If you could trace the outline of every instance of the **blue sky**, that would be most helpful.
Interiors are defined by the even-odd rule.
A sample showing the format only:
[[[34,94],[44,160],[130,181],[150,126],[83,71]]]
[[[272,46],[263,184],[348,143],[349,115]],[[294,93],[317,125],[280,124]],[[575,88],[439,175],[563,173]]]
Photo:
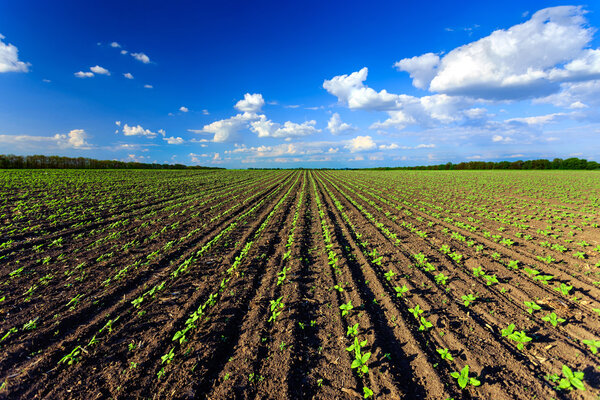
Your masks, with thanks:
[[[443,5],[420,2],[254,2],[130,1],[126,2],[30,1],[0,3],[0,153],[61,155],[148,162],[214,165],[235,168],[258,167],[356,167],[418,165],[466,161],[580,157],[600,161],[600,18],[598,5],[549,1],[449,2]]]

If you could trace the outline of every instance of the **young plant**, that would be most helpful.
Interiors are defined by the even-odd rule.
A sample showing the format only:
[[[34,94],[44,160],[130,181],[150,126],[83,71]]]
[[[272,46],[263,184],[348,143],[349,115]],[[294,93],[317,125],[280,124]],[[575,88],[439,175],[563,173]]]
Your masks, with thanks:
[[[553,312],[543,317],[542,318],[543,321],[549,322],[555,327],[557,327],[557,325],[562,323],[566,321],[564,320],[566,319],[560,318],[556,315],[557,314]]]
[[[541,307],[534,301],[530,301],[532,302],[525,301],[524,303],[527,308],[528,306],[528,313],[533,314],[534,310],[535,311],[541,310]]]
[[[342,311],[342,317],[348,314],[350,310],[354,309],[351,301],[347,302],[349,303],[343,304],[339,307]]]
[[[584,385],[582,381],[584,377],[584,373],[579,371],[573,372],[568,366],[564,365],[562,367],[562,372],[565,377],[561,379],[557,388],[558,390],[562,390],[566,389],[571,390],[574,388],[584,391],[586,390]]]
[[[405,285],[401,286],[403,287],[398,286],[394,287],[394,289],[396,292],[397,297],[401,297],[409,291],[408,287]]]
[[[355,325],[347,327],[347,336],[353,336],[353,337],[357,336],[358,333],[359,323],[356,323]]]
[[[390,270],[384,274],[386,279],[389,281],[391,281],[391,279],[392,279],[394,275],[397,275],[391,270]]]
[[[360,342],[357,337],[354,337],[354,343],[349,347],[345,349],[350,352],[354,352],[355,358],[352,363],[351,366],[352,369],[357,369],[360,376],[362,376],[368,373],[369,370],[366,364],[369,359],[372,352],[362,353],[362,348],[367,345],[367,340]]]
[[[282,313],[282,309],[284,308],[284,303],[281,302],[283,297],[283,295],[276,300],[271,300],[270,303],[270,307],[271,315],[269,318],[268,322],[275,322],[277,317]]]
[[[460,372],[452,372],[451,375],[453,378],[457,379],[459,386],[464,390],[469,384],[475,387],[480,385],[482,383],[474,377],[469,377],[469,365],[465,365],[465,366]]]
[[[517,342],[517,348],[521,351],[524,347],[524,345],[532,340],[532,338],[527,336],[524,331],[515,331],[515,324],[510,324],[509,326],[501,331],[503,337],[507,337],[509,339]]]
[[[593,354],[597,354],[598,353],[598,349],[600,346],[600,340],[583,340],[582,343],[588,346],[590,350]]]
[[[467,294],[469,295],[463,295],[461,298],[463,301],[464,306],[467,307],[472,303],[476,301],[478,297],[477,296],[472,294]]]
[[[438,349],[436,350],[440,355],[443,360],[453,361],[453,358],[451,354],[450,353],[449,349],[445,348],[443,349]]]

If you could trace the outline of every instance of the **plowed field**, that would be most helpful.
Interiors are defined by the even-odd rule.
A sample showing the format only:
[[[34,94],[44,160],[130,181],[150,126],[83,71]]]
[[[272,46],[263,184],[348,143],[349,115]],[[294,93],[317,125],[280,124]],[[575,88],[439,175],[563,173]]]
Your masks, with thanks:
[[[600,382],[600,179],[595,172],[545,171],[0,171],[0,398],[101,399],[105,398],[318,399],[502,399],[599,398]]]

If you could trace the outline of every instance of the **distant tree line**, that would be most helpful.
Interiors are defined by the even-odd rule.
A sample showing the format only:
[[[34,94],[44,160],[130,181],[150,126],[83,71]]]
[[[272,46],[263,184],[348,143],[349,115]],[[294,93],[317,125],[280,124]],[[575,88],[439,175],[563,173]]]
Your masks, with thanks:
[[[556,158],[551,161],[547,159],[509,161],[491,162],[477,161],[463,162],[456,164],[450,163],[436,165],[407,167],[396,167],[372,168],[379,170],[397,170],[401,169],[408,170],[596,170],[600,169],[600,164],[594,161],[588,161],[584,159],[574,158],[562,159]]]
[[[222,169],[222,168],[198,166],[188,166],[181,164],[160,164],[133,162],[127,162],[112,160],[99,160],[81,157],[75,158],[56,156],[33,155],[29,156],[5,155],[0,155],[0,169]]]

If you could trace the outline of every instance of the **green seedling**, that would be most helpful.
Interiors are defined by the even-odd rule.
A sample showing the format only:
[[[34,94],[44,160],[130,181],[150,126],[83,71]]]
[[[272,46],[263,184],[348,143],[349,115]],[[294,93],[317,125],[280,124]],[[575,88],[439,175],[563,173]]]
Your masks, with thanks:
[[[358,333],[359,323],[356,323],[355,325],[347,327],[347,336],[357,336]]]
[[[484,277],[486,281],[486,285],[488,286],[492,286],[494,284],[500,283],[499,282],[495,274],[492,275],[485,275]]]
[[[480,385],[482,383],[474,377],[469,377],[469,365],[465,365],[465,366],[460,372],[452,372],[451,375],[453,378],[457,379],[459,386],[464,390],[469,384],[475,387]]]
[[[515,331],[515,324],[510,324],[509,326],[501,331],[503,337],[506,337],[511,340],[517,342],[517,347],[519,350],[523,350],[525,344],[531,341],[533,339],[530,337],[528,337],[524,331]]]
[[[361,350],[367,345],[367,340],[360,342],[357,337],[354,337],[354,343],[349,347],[345,349],[350,352],[354,352],[355,358],[351,364],[351,368],[354,369],[356,368],[360,376],[367,374],[369,370],[366,364],[372,354],[369,352],[363,354]]]
[[[561,379],[557,388],[559,390],[564,390],[566,389],[571,390],[574,388],[584,391],[586,390],[584,385],[582,381],[584,377],[584,373],[579,371],[573,372],[568,366],[564,365],[562,367],[562,372],[565,378]]]
[[[394,289],[396,292],[397,297],[404,297],[402,296],[410,291],[406,285],[401,286],[403,287],[398,286],[394,287]]]
[[[449,349],[445,348],[443,349],[438,349],[436,350],[440,355],[443,360],[453,361],[453,358],[451,354],[450,353]]]
[[[534,301],[530,301],[532,302],[525,301],[524,303],[527,308],[528,306],[528,313],[533,314],[534,310],[535,311],[541,310],[541,306],[540,306]]]
[[[372,397],[374,393],[373,392],[371,389],[365,386],[363,387],[364,399],[366,399]]]
[[[276,300],[271,300],[270,303],[270,307],[271,315],[269,318],[268,322],[275,322],[277,317],[282,313],[284,307],[284,303],[281,302],[283,297],[283,295]]]
[[[463,295],[461,298],[463,301],[464,306],[467,307],[472,303],[476,301],[478,297],[477,296],[472,294],[467,294],[469,295]]]
[[[485,274],[482,267],[480,266],[473,268],[473,275],[476,277],[480,277],[484,275]]]
[[[435,279],[436,283],[443,285],[446,285],[448,277],[447,277],[442,273],[441,273],[437,275],[436,274]]]
[[[80,359],[82,349],[80,346],[76,346],[71,352],[59,360],[58,364],[61,364],[66,363],[70,365],[77,363]]]
[[[350,310],[354,309],[353,308],[352,303],[351,301],[347,302],[349,303],[343,304],[339,307],[342,311],[342,317],[348,314]]]
[[[565,296],[569,296],[570,292],[573,288],[573,286],[569,285],[564,284],[566,283],[561,283],[560,286],[554,288],[555,291],[557,291],[561,293]]]
[[[384,274],[386,279],[389,281],[391,281],[392,277],[397,274],[391,270],[390,270]]]
[[[543,321],[549,322],[555,327],[557,327],[558,324],[561,324],[566,321],[564,320],[566,319],[560,318],[556,315],[557,314],[553,312],[543,317],[542,318]]]
[[[582,340],[582,343],[588,346],[590,350],[593,354],[597,354],[598,353],[598,349],[600,346],[600,340]]]

